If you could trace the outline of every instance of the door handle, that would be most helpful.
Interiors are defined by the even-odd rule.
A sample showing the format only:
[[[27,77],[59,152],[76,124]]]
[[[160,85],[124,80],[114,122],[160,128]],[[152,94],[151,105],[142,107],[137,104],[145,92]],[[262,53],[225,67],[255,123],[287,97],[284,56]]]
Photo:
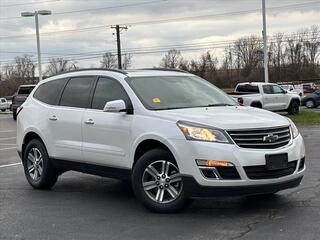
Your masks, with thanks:
[[[58,118],[54,115],[50,117],[49,120],[54,121],[58,120],[56,119]]]
[[[93,119],[87,119],[89,120],[85,121],[85,124],[91,125],[95,124],[94,123]]]

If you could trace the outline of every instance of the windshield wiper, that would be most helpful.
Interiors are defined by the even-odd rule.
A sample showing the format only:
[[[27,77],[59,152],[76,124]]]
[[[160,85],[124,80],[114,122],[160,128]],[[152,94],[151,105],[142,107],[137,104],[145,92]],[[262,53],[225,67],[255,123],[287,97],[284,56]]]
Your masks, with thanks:
[[[234,106],[236,105],[221,103],[217,104],[210,104],[203,107],[211,107],[224,106]]]
[[[163,108],[153,109],[156,110],[172,110],[177,109],[190,108],[188,107],[166,107],[168,108]]]

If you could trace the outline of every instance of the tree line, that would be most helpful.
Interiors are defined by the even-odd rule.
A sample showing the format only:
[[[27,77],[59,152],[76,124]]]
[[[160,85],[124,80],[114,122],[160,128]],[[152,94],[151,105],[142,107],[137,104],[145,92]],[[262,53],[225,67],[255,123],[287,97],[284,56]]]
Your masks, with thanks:
[[[162,59],[160,65],[161,67],[182,69],[202,77],[222,88],[233,88],[238,82],[251,81],[264,81],[264,75],[263,60],[264,56],[262,39],[255,35],[243,37],[238,39],[228,46],[224,48],[223,56],[219,58],[215,55],[214,49],[204,53],[197,59],[185,60],[180,51],[175,49],[168,51]],[[269,82],[293,82],[303,80],[320,80],[320,30],[319,26],[315,25],[287,35],[283,33],[277,33],[269,37],[268,52]]]
[[[224,48],[222,55],[217,53],[214,47],[201,55],[198,59],[185,59],[180,51],[176,49],[172,49],[167,52],[161,60],[160,67],[169,68],[178,68],[192,73],[204,78],[222,88],[233,88],[238,82],[249,81],[263,81],[264,76],[263,71],[263,43],[260,37],[254,35],[239,38]],[[307,80],[320,79],[320,29],[318,24],[289,34],[279,33],[269,36],[268,49],[268,54],[269,78],[270,82],[291,82],[301,80]],[[0,96],[13,94],[17,87],[22,84],[34,83],[38,80],[35,76],[36,65],[30,54],[16,57],[14,63],[2,65],[0,73]],[[43,76],[47,77],[79,68],[78,63],[69,59],[59,58],[51,58],[46,66]],[[117,56],[107,51],[101,58],[100,63],[100,68],[115,69],[118,67],[117,62]],[[122,69],[129,69],[132,65],[132,54],[124,54],[122,57]]]

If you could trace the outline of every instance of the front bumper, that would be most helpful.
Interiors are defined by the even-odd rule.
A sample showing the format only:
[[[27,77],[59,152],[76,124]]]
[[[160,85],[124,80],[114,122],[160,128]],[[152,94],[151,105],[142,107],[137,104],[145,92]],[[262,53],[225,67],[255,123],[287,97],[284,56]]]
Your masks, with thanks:
[[[264,194],[273,193],[286,189],[296,187],[299,185],[303,177],[304,176],[299,176],[292,179],[276,183],[270,184],[253,185],[245,186],[202,186],[191,176],[184,175],[182,178],[183,180],[183,184],[185,193],[188,197],[193,198],[217,197],[222,196],[244,196]]]
[[[300,167],[301,159],[304,159],[305,153],[305,148],[303,140],[300,134],[298,137],[294,139],[286,146],[275,149],[247,149],[239,147],[234,144],[224,144],[203,142],[169,139],[170,143],[176,151],[174,154],[178,164],[180,172],[184,176],[191,176],[197,184],[203,187],[215,187],[216,189],[228,187],[232,188],[237,187],[242,188],[250,188],[262,187],[262,191],[265,186],[272,185],[278,185],[285,186],[287,182],[290,182],[303,177],[306,166]],[[287,153],[289,164],[295,164],[291,173],[273,177],[263,177],[260,179],[255,179],[248,177],[248,172],[244,169],[247,167],[253,167],[264,166],[266,163],[266,154],[280,154],[283,153]],[[203,175],[196,163],[196,159],[227,161],[233,164],[239,175],[239,179],[220,179],[208,178]]]

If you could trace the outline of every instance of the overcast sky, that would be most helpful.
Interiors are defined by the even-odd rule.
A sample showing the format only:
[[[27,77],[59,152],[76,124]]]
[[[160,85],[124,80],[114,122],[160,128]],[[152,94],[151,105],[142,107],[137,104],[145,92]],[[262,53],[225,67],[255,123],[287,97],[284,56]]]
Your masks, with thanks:
[[[36,46],[34,23],[34,18],[20,18],[20,12],[47,9],[52,10],[53,16],[40,16],[41,49],[44,64],[50,57],[63,56],[74,59],[83,67],[98,67],[101,53],[107,51],[116,52],[116,47],[115,37],[109,25],[120,24],[127,24],[128,30],[121,33],[123,52],[133,52],[133,68],[150,67],[158,65],[165,51],[173,46],[179,46],[184,57],[188,59],[197,57],[203,52],[210,49],[219,57],[224,46],[231,40],[251,34],[261,35],[262,26],[261,13],[261,0],[122,0],[0,0],[0,62],[3,66],[8,60],[12,60],[15,56],[27,53],[35,56]],[[278,32],[290,33],[316,24],[320,25],[320,1],[304,0],[266,0],[268,9],[267,19],[268,35]],[[206,16],[197,18],[194,16]],[[157,21],[171,19],[168,21]]]

